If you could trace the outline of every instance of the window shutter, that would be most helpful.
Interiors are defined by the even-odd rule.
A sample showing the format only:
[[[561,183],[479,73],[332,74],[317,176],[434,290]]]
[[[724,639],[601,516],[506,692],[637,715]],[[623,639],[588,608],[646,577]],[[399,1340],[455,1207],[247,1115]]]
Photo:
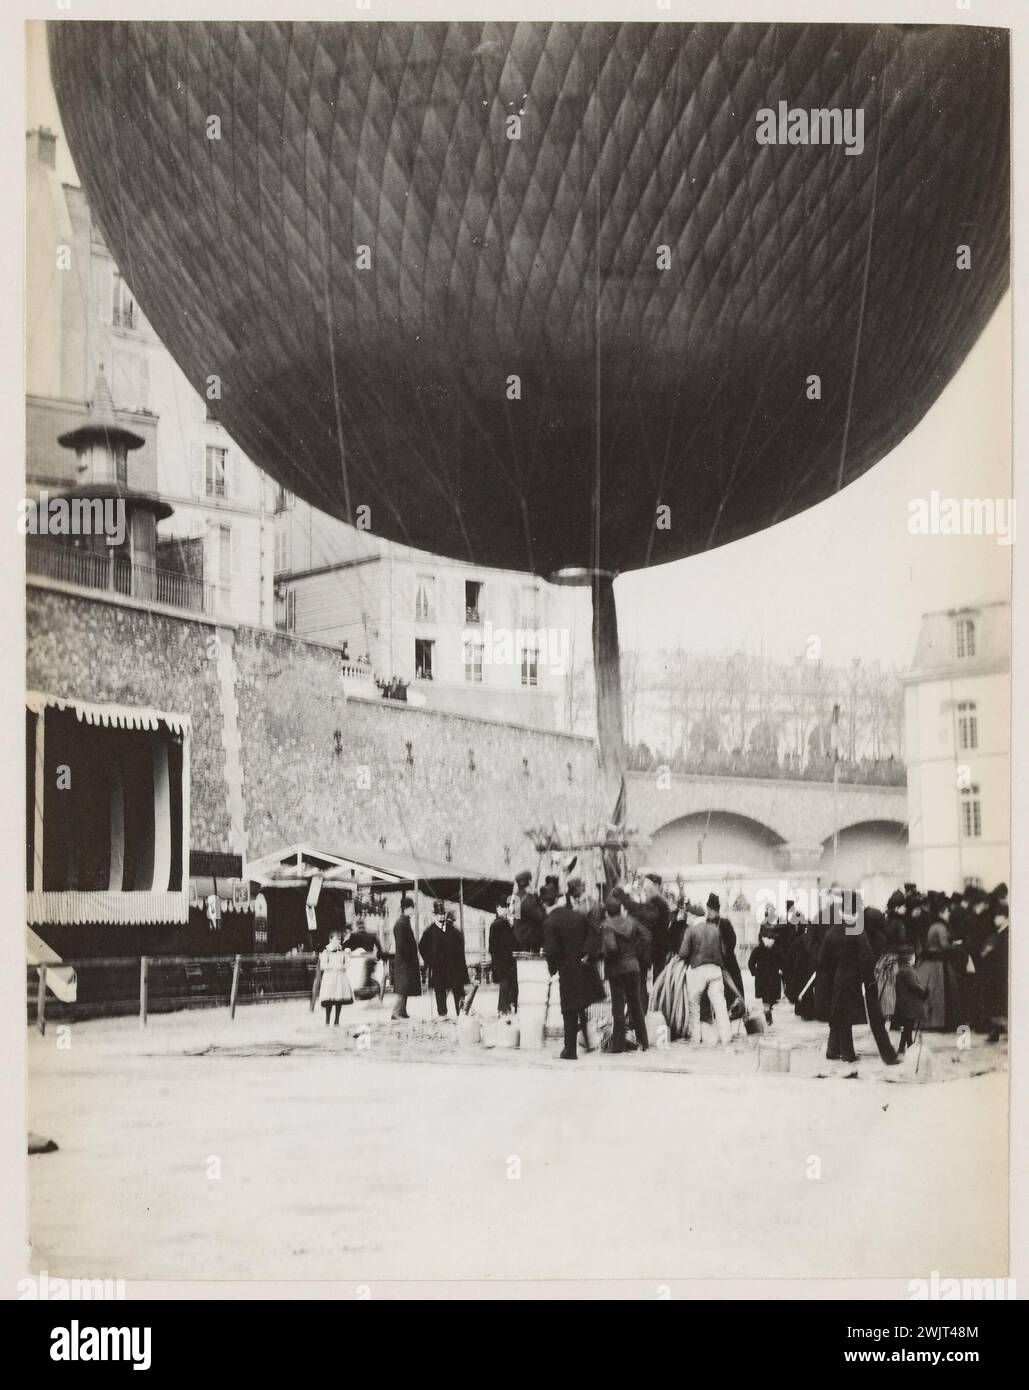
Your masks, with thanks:
[[[95,281],[97,298],[97,309],[99,321],[106,325],[111,325],[113,320],[113,271],[110,265],[100,262],[96,267]]]
[[[191,445],[191,492],[194,497],[203,497],[205,493],[205,461],[204,444],[194,441]]]
[[[231,565],[231,571],[234,576],[242,573],[242,538],[239,526],[232,526],[230,533]]]
[[[242,457],[237,449],[231,449],[229,453],[228,476],[227,480],[228,494],[233,500],[239,501],[243,500],[243,476]]]

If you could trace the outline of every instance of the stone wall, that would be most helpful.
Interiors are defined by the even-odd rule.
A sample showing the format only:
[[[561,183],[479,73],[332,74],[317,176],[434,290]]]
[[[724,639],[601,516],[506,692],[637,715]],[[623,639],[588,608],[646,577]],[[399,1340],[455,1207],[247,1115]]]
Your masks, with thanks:
[[[453,864],[503,875],[536,863],[524,830],[540,822],[592,833],[605,813],[594,744],[585,739],[375,700],[346,699],[341,686],[340,651],[259,628],[220,629],[208,620],[172,616],[32,582],[28,590],[27,687],[81,700],[146,705],[190,716],[193,726],[191,765],[191,843],[198,850],[244,849],[251,859],[297,841],[332,851],[355,845],[378,847],[444,860],[448,836]],[[231,825],[241,774],[244,845]],[[225,724],[235,717],[239,751]],[[236,699],[226,699],[226,666]]]
[[[216,664],[215,627],[207,623],[158,614],[139,605],[108,601],[31,583],[27,590],[26,688],[91,702],[142,705],[191,717],[191,847],[225,851],[231,850],[223,736]]]
[[[502,875],[536,863],[524,831],[532,824],[556,822],[592,834],[604,813],[594,744],[584,739],[378,700],[346,699],[340,685],[341,660],[338,652],[264,630],[248,628],[237,631],[235,645],[249,854],[256,856],[299,838],[328,849],[350,843],[377,847],[382,836],[391,852],[413,851],[443,861],[448,836],[453,863]]]

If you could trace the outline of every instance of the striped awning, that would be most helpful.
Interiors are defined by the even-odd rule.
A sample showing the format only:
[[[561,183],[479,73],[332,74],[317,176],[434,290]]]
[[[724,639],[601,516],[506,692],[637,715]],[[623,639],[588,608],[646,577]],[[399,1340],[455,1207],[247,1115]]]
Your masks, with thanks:
[[[152,925],[170,923],[182,924],[188,922],[188,893],[184,891],[132,890],[71,890],[35,891],[27,893],[27,922],[31,925],[85,925],[110,923],[124,925]]]
[[[172,732],[182,735],[190,729],[191,723],[189,716],[157,710],[144,706],[126,706],[114,704],[95,704],[72,698],[66,698],[38,692],[27,692],[26,706],[35,713],[40,714],[47,708],[73,711],[80,721],[94,725],[132,729],[157,730],[162,724]]]

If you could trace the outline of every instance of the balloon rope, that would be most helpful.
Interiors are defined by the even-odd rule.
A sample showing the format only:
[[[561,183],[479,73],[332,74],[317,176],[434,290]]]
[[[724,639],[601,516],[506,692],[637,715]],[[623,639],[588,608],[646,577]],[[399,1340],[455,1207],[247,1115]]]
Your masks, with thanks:
[[[875,162],[873,172],[868,232],[857,328],[852,363],[837,480],[837,492],[842,491],[857,373],[861,347],[877,202],[877,190],[880,162],[882,128],[884,123],[884,85],[887,57],[884,53],[880,71],[879,92],[879,110],[876,135]]]
[[[621,779],[625,763],[619,643],[616,608],[612,575],[594,573],[592,585],[593,602],[592,631],[596,694],[597,731],[602,771],[607,780]]]

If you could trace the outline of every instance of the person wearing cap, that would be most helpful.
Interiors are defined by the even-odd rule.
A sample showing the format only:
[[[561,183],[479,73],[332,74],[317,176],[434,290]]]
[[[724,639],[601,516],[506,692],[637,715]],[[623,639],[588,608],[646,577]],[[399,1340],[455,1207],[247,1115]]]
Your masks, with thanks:
[[[766,912],[765,920],[760,929],[758,945],[751,951],[747,966],[754,979],[756,997],[762,1001],[765,1020],[768,1025],[772,1024],[772,1010],[781,997],[782,954],[777,937],[777,921],[769,919]]]
[[[648,1049],[648,1040],[640,995],[638,953],[644,942],[643,929],[638,921],[622,912],[622,900],[612,893],[605,901],[605,916],[602,923],[604,946],[605,974],[610,986],[613,1026],[610,1052],[617,1053],[633,1050],[626,1040],[625,1014],[627,1009],[639,1051]]]
[[[895,999],[892,1012],[892,1026],[901,1031],[897,1051],[898,1058],[903,1057],[908,1046],[912,1044],[914,1029],[923,1027],[925,1019],[925,1006],[929,991],[918,978],[914,965],[914,950],[905,944],[899,951],[899,962],[895,985]]]
[[[546,913],[540,897],[530,890],[532,875],[528,870],[517,873],[515,883],[519,901],[518,915],[513,927],[518,950],[539,955],[543,941],[543,927]]]
[[[517,963],[514,957],[516,946],[515,934],[510,921],[510,904],[508,899],[497,902],[494,919],[489,928],[488,941],[492,977],[499,987],[498,1014],[509,1014],[518,1010]]]
[[[602,938],[581,909],[584,896],[584,885],[580,878],[569,879],[564,898],[556,899],[544,923],[544,952],[551,976],[558,974],[565,1046],[560,1055],[562,1060],[577,1060],[577,1037],[580,1030],[587,1036],[587,1009],[591,1004],[603,1002],[606,997],[594,963],[602,955]]]
[[[448,995],[453,994],[456,1014],[460,1014],[465,988],[469,982],[462,936],[442,901],[436,900],[433,905],[434,920],[418,942],[419,952],[427,968],[429,984],[434,991],[437,1013],[440,1018],[447,1018]]]
[[[421,985],[418,948],[410,916],[414,906],[411,899],[403,898],[401,906],[401,913],[393,927],[394,958],[391,983],[397,998],[391,1016],[395,1019],[408,1019],[407,999],[421,995]]]
[[[648,973],[652,967],[655,982],[666,962],[669,946],[670,911],[662,890],[662,879],[659,873],[649,872],[643,878],[643,901],[632,898],[621,885],[615,887],[612,895],[618,898],[625,910],[642,928],[638,967],[641,1003],[645,1012],[648,1002]]]
[[[722,971],[722,939],[719,914],[720,902],[714,893],[709,896],[704,921],[692,921],[685,930],[679,950],[680,957],[687,964],[686,985],[689,1013],[689,1041],[694,1047],[701,1044],[701,1009],[705,995],[709,1001],[721,1045],[729,1045],[731,1032]]]

